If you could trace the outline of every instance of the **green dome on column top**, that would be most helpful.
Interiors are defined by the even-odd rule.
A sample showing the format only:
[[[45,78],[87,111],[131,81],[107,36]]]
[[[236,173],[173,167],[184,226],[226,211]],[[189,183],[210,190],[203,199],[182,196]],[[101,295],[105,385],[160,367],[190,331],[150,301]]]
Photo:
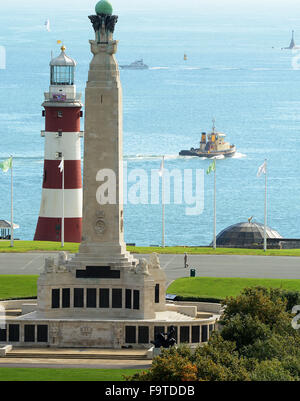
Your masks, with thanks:
[[[102,0],[98,2],[95,7],[95,10],[97,14],[103,14],[112,15],[113,11],[112,5],[106,0]]]

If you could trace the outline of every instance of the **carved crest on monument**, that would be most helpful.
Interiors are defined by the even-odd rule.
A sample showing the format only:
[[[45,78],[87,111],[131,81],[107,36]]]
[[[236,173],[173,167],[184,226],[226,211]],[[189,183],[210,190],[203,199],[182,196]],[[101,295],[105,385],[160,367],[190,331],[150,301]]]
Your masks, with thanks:
[[[99,211],[98,213],[97,211],[96,220],[95,229],[96,233],[100,235],[104,233],[106,229],[105,216],[105,215],[103,211]]]

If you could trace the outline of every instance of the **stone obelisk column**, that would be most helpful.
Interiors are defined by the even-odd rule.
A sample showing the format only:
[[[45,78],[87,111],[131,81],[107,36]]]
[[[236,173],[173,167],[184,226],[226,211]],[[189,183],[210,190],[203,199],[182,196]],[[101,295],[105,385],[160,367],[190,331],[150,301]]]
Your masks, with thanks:
[[[118,17],[113,15],[111,5],[103,0],[96,5],[96,15],[89,17],[95,31],[95,40],[90,41],[92,52],[94,56],[91,62],[85,96],[85,130],[84,153],[84,175],[83,216],[82,242],[80,246],[80,254],[89,254],[95,256],[129,258],[124,241],[123,226],[123,168],[122,137],[122,90],[120,81],[118,65],[114,55],[117,51],[117,41],[113,40],[113,33]]]

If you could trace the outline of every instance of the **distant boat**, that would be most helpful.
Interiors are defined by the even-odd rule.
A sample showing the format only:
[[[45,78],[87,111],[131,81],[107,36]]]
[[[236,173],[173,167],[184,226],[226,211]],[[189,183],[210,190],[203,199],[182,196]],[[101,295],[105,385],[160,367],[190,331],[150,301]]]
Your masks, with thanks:
[[[45,24],[44,24],[47,31],[50,32],[50,21],[48,18],[45,22]]]
[[[120,65],[120,68],[125,69],[141,70],[145,69],[149,69],[149,66],[143,63],[143,59],[139,59],[141,60],[136,60],[136,61],[128,65]]]
[[[300,47],[296,46],[294,36],[294,29],[292,32],[292,36],[291,41],[289,47],[285,47],[281,49],[283,50],[289,50],[300,49]]]

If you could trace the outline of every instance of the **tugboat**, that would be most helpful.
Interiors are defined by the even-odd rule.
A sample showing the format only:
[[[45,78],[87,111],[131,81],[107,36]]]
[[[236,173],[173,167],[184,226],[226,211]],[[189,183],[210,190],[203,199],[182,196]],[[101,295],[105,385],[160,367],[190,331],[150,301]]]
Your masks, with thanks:
[[[121,65],[119,66],[123,69],[129,69],[138,70],[145,69],[149,69],[149,66],[143,63],[143,59],[139,59],[141,60],[137,60],[129,65]]]
[[[231,157],[235,154],[236,150],[236,146],[224,141],[226,135],[220,132],[215,132],[215,122],[213,119],[213,126],[211,134],[202,133],[200,145],[200,148],[192,148],[189,150],[184,150],[180,151],[179,156],[192,156],[205,157],[209,158],[218,156],[223,155],[226,157]]]

